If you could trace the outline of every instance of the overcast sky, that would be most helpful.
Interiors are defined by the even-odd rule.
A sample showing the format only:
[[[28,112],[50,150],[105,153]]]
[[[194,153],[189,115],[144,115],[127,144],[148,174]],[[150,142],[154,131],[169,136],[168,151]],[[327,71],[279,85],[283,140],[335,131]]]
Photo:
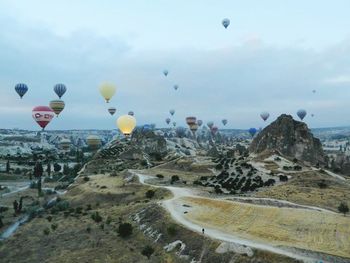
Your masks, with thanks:
[[[101,1],[79,0],[40,1],[32,0],[0,0],[0,128],[39,129],[31,117],[32,107],[39,105],[48,105],[49,101],[56,98],[52,87],[57,83],[65,83],[68,89],[63,98],[67,106],[58,119],[54,119],[46,129],[79,129],[88,128],[113,129],[118,116],[133,110],[139,124],[154,123],[163,128],[170,108],[176,109],[174,120],[181,125],[185,125],[185,117],[193,115],[205,122],[212,120],[222,128],[221,119],[228,118],[228,128],[244,128],[265,126],[259,115],[261,111],[270,111],[272,121],[281,113],[295,114],[298,109],[303,108],[309,113],[305,120],[312,127],[349,126],[350,119],[350,1],[346,0],[263,0],[232,1],[186,0]],[[99,84],[105,81],[114,82],[118,89],[110,104],[105,103],[98,90]],[[14,90],[15,83],[24,82],[29,86],[29,91],[21,101]],[[231,26],[226,30],[220,23],[225,16],[231,20]],[[108,106],[116,106],[117,112],[112,118],[107,111]],[[162,73],[163,69],[170,70],[167,78]],[[174,91],[173,84],[179,84],[179,89]]]

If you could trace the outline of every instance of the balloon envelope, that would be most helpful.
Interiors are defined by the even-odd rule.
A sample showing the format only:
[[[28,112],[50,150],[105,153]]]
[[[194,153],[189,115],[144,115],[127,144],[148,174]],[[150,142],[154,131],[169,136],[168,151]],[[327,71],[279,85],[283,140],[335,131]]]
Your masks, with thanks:
[[[19,83],[15,85],[15,90],[20,97],[21,98],[25,95],[28,90],[28,86],[26,84],[22,83]]]
[[[55,112],[56,116],[58,117],[58,116],[63,110],[65,106],[65,105],[64,101],[60,100],[53,100],[51,101],[50,101],[49,105],[51,109]]]
[[[227,28],[230,24],[230,20],[227,18],[226,18],[222,20],[222,24],[227,30]]]
[[[199,127],[201,127],[203,123],[203,121],[201,120],[197,120],[197,123]]]
[[[38,106],[32,109],[32,116],[33,118],[42,129],[44,129],[50,122],[53,118],[54,116],[54,112],[50,107],[46,106]]]
[[[174,85],[174,89],[176,90],[180,87],[178,85]]]
[[[196,117],[191,116],[186,118],[186,123],[189,125],[196,124]]]
[[[227,119],[223,119],[222,122],[225,127],[228,122]]]
[[[133,116],[134,116],[134,112],[133,111],[129,111],[128,114],[128,115]]]
[[[262,112],[260,115],[261,118],[265,121],[269,118],[270,114],[267,112]]]
[[[103,96],[107,103],[108,103],[111,98],[112,98],[116,91],[116,88],[114,84],[110,83],[102,83],[99,89],[102,96]]]
[[[166,118],[166,120],[165,120],[168,125],[170,124],[171,120],[170,118]]]
[[[300,119],[303,120],[307,114],[306,110],[302,109],[298,110],[297,114]]]
[[[66,150],[68,150],[70,148],[71,142],[69,139],[64,138],[62,139],[61,140],[59,144],[61,149]]]
[[[255,134],[256,134],[257,130],[256,128],[250,128],[248,131],[253,138]]]
[[[174,109],[170,109],[172,110],[169,110],[169,113],[173,116],[175,114],[175,110]]]
[[[110,107],[109,109],[108,107],[108,112],[112,115],[114,115],[116,111],[116,108],[112,107]]]
[[[60,98],[65,94],[66,90],[66,86],[64,84],[58,83],[60,84],[56,84],[54,87],[54,91],[58,96]]]
[[[210,120],[207,124],[207,126],[211,129],[213,127],[214,123],[211,121]]]
[[[167,72],[169,71],[165,69],[164,71],[163,69],[163,73],[166,77],[167,76],[169,72]]]
[[[98,149],[101,145],[101,138],[99,136],[95,135],[89,135],[86,140],[89,147],[89,148],[94,149]]]
[[[124,116],[120,116],[117,120],[117,126],[121,132],[125,135],[130,135],[136,126],[136,120],[133,116],[127,115],[122,115]]]

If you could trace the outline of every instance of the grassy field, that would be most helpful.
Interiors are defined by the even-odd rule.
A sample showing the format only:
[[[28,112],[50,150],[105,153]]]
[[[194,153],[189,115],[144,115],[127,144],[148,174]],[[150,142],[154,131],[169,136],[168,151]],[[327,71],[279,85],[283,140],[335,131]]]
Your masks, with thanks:
[[[285,200],[301,204],[321,207],[335,211],[341,202],[349,202],[350,198],[350,186],[348,182],[340,181],[334,178],[315,171],[309,171],[296,174],[287,183],[263,189],[255,194],[256,197],[265,197]],[[320,188],[318,184],[323,180],[327,186],[326,188]]]
[[[161,189],[155,189],[155,196],[151,199],[145,198],[145,192],[153,188],[141,185],[136,181],[128,184],[124,183],[122,176],[112,177],[108,175],[93,175],[87,182],[82,178],[62,197],[63,201],[69,203],[69,208],[63,211],[55,212],[48,210],[28,223],[20,227],[18,231],[10,238],[0,243],[1,262],[48,262],[52,263],[73,262],[114,262],[132,262],[177,263],[190,262],[193,258],[198,259],[202,256],[202,263],[223,262],[230,262],[233,257],[238,262],[247,263],[252,262],[287,263],[298,262],[292,259],[258,250],[252,258],[242,255],[232,253],[218,254],[214,252],[220,243],[209,239],[202,235],[190,231],[175,223],[165,211],[156,203],[160,200],[168,197],[170,193]],[[177,248],[172,252],[166,252],[162,247],[177,240],[181,240],[187,245],[183,253],[189,258],[181,258],[175,254]],[[129,237],[123,238],[118,235],[117,230],[120,222],[130,222],[133,226],[133,234]],[[153,247],[155,251],[149,260],[140,253],[146,244]],[[147,229],[151,229],[157,233],[162,233],[159,239],[156,243],[153,238],[143,232]],[[97,223],[90,217],[97,211],[103,220]],[[136,222],[132,219],[132,215],[141,213],[143,211],[140,222]],[[144,229],[140,230],[140,225],[144,225]],[[171,225],[172,231],[168,230]]]
[[[316,251],[328,254],[350,258],[350,217],[345,217],[341,215],[310,210],[272,207],[261,206],[227,201],[211,200],[203,198],[193,198],[187,197],[180,201],[192,207],[186,216],[189,220],[207,227],[214,227],[220,229],[225,232],[233,233],[241,237],[266,242],[277,245],[287,246]]]

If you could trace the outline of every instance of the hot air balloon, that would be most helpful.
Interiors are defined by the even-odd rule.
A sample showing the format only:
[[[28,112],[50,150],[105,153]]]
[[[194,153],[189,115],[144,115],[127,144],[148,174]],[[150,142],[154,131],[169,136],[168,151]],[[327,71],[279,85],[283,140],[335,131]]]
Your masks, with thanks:
[[[114,107],[110,107],[109,109],[108,107],[108,112],[112,115],[114,115],[116,111],[116,108]]]
[[[100,148],[101,144],[101,138],[99,136],[95,135],[89,135],[86,140],[86,141],[88,145],[91,150],[95,150],[99,148]]]
[[[133,116],[134,116],[134,112],[133,111],[129,111],[128,114],[128,115]]]
[[[170,124],[171,120],[170,118],[166,118],[166,120],[165,120],[168,125]]]
[[[65,93],[66,91],[66,86],[63,84],[59,84],[61,83],[57,84],[54,87],[54,91],[58,96],[60,100],[61,98]]]
[[[164,71],[163,69],[163,73],[166,77],[167,76],[169,72],[167,72],[169,71],[165,69]]]
[[[32,109],[32,116],[33,118],[44,131],[45,128],[50,122],[53,118],[54,116],[54,112],[50,107],[46,106],[38,106]]]
[[[15,85],[15,90],[20,97],[22,100],[22,98],[26,93],[28,91],[28,87],[27,85],[22,83],[19,83]]]
[[[69,150],[70,149],[71,141],[68,139],[64,138],[62,139],[61,139],[59,144],[61,149],[65,151]]]
[[[170,109],[172,110],[169,110],[169,113],[173,116],[175,114],[175,110],[174,109]]]
[[[250,128],[248,131],[252,138],[253,136],[254,138],[255,133],[256,135],[257,129],[255,128]]]
[[[215,124],[211,121],[210,120],[207,124],[207,125],[210,130],[213,126]]]
[[[222,20],[222,24],[225,28],[226,30],[227,28],[230,24],[230,20],[227,18],[226,18]]]
[[[311,117],[314,117],[316,115],[312,114],[311,113]]]
[[[99,89],[102,96],[103,96],[107,103],[108,103],[111,98],[112,98],[116,91],[116,88],[114,84],[110,83],[102,83]]]
[[[198,124],[196,123],[192,124],[190,124],[189,127],[193,134],[195,134],[198,129]]]
[[[263,120],[265,121],[269,118],[270,114],[267,112],[262,112],[260,115]]]
[[[227,119],[223,119],[222,122],[225,127],[228,122]]]
[[[211,129],[212,134],[215,135],[217,133],[218,129],[219,128],[215,126],[214,125]]]
[[[199,127],[201,127],[203,123],[203,121],[201,120],[197,120],[197,123]]]
[[[176,126],[176,122],[174,122],[172,123],[175,128]]]
[[[191,117],[186,117],[186,122],[188,125],[195,124],[196,124],[196,117],[190,116]]]
[[[307,114],[307,112],[303,109],[301,109],[297,111],[297,114],[300,119],[303,120]]]
[[[65,105],[64,101],[60,100],[53,100],[51,101],[50,101],[49,105],[51,109],[55,112],[56,116],[58,117],[59,115],[63,110],[65,106]]]
[[[117,126],[122,133],[126,136],[130,135],[136,126],[136,120],[133,116],[129,115],[122,115],[124,116],[120,116],[117,120]]]
[[[313,93],[316,93],[316,90],[312,90]]]
[[[176,90],[180,87],[178,85],[174,85],[174,89]]]
[[[185,128],[180,126],[181,127],[177,127],[176,130],[176,135],[181,138],[185,136],[186,132],[186,129]]]

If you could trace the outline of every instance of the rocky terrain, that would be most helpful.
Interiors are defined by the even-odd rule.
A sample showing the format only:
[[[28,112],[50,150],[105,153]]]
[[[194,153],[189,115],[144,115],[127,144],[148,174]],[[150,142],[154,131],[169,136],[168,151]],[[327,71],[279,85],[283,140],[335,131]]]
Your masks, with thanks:
[[[325,164],[325,157],[320,140],[315,138],[305,123],[294,120],[292,116],[283,114],[268,126],[254,138],[249,148],[250,152],[258,154],[269,152],[274,152],[293,159],[294,158],[298,159],[310,164],[316,165]]]

